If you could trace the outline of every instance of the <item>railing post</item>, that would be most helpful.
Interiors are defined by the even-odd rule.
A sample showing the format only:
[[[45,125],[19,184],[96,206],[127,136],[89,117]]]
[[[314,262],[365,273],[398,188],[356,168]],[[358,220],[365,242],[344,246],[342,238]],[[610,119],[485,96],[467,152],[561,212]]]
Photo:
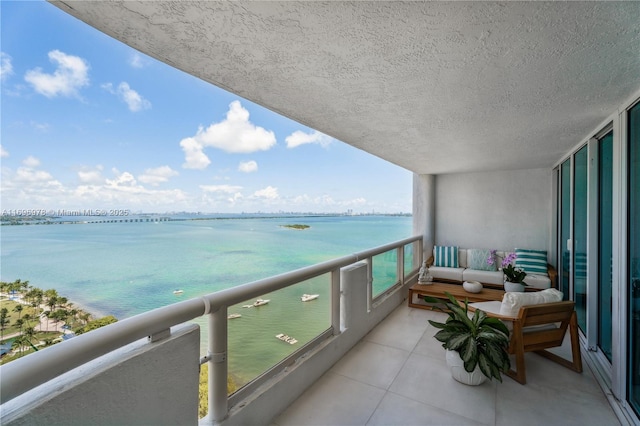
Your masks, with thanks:
[[[367,312],[371,312],[373,301],[373,257],[371,256],[366,259],[367,269]]]
[[[227,307],[224,306],[209,315],[209,335],[208,342],[209,370],[208,377],[209,393],[208,397],[209,409],[209,418],[216,422],[220,422],[227,416],[228,406],[228,399],[227,382],[228,372],[227,349],[228,340],[227,337]]]
[[[404,270],[404,245],[401,245],[397,250],[397,276],[400,283],[400,285],[404,285],[405,281]]]
[[[340,269],[338,268],[331,271],[331,323],[333,331],[333,336],[340,334],[341,330],[341,313],[340,315],[341,308],[340,304],[341,298],[340,281]]]

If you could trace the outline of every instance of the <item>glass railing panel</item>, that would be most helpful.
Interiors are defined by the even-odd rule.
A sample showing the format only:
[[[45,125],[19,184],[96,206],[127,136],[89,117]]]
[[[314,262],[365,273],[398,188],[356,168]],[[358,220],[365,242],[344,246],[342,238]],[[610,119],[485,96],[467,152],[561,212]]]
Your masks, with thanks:
[[[394,249],[372,257],[372,271],[373,281],[372,296],[375,298],[389,289],[399,282],[399,278],[397,272],[397,250]]]
[[[330,273],[329,273],[265,295],[260,298],[268,303],[263,304],[257,300],[251,300],[228,308],[228,368],[230,393],[242,387],[262,374],[331,327],[330,300]],[[310,300],[302,301],[303,295],[311,295]]]
[[[420,267],[419,263],[421,262],[417,259],[418,247],[415,242],[404,246],[404,265],[403,269],[405,277]]]

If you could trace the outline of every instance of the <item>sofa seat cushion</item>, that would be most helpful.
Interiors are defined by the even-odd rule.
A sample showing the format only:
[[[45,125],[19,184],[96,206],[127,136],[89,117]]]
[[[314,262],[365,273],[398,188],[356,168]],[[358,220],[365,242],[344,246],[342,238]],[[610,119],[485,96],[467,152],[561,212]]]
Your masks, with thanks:
[[[551,278],[547,275],[527,274],[524,279],[524,281],[530,288],[541,289],[547,289],[551,287]]]
[[[446,267],[430,266],[429,269],[429,273],[435,280],[440,279],[452,280],[462,282],[463,280],[463,272],[465,268],[454,268]]]
[[[463,271],[463,281],[478,281],[482,283],[489,284],[502,285],[504,278],[502,271],[489,271],[477,270],[468,268]]]

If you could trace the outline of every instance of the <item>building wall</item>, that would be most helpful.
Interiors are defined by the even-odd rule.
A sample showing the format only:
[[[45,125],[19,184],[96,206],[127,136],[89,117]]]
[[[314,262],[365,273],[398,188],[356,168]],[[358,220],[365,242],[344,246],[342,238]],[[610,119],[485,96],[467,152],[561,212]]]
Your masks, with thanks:
[[[437,175],[435,182],[435,245],[456,245],[463,248],[486,248],[502,250],[510,250],[517,248],[543,249],[550,252],[553,244],[551,240],[553,171],[549,169],[530,169],[524,170]]]

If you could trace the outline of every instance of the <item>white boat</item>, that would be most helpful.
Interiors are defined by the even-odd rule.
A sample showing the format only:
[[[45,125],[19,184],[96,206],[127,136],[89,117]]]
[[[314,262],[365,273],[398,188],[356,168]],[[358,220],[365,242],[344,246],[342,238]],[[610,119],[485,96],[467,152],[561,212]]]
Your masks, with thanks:
[[[306,302],[317,299],[319,296],[319,294],[304,294],[301,296],[301,300],[304,302]]]
[[[179,295],[183,294],[184,291],[181,289],[177,289],[173,291],[174,296],[175,295]]]
[[[242,316],[241,314],[233,313],[231,314],[229,314],[227,318],[229,319],[233,319],[238,318]]]
[[[290,344],[292,345],[298,342],[297,339],[294,338],[290,336],[281,333],[275,336],[275,337],[280,340]]]
[[[266,304],[269,303],[270,299],[257,299],[253,304],[247,305],[243,305],[243,308],[249,308],[261,306]]]

